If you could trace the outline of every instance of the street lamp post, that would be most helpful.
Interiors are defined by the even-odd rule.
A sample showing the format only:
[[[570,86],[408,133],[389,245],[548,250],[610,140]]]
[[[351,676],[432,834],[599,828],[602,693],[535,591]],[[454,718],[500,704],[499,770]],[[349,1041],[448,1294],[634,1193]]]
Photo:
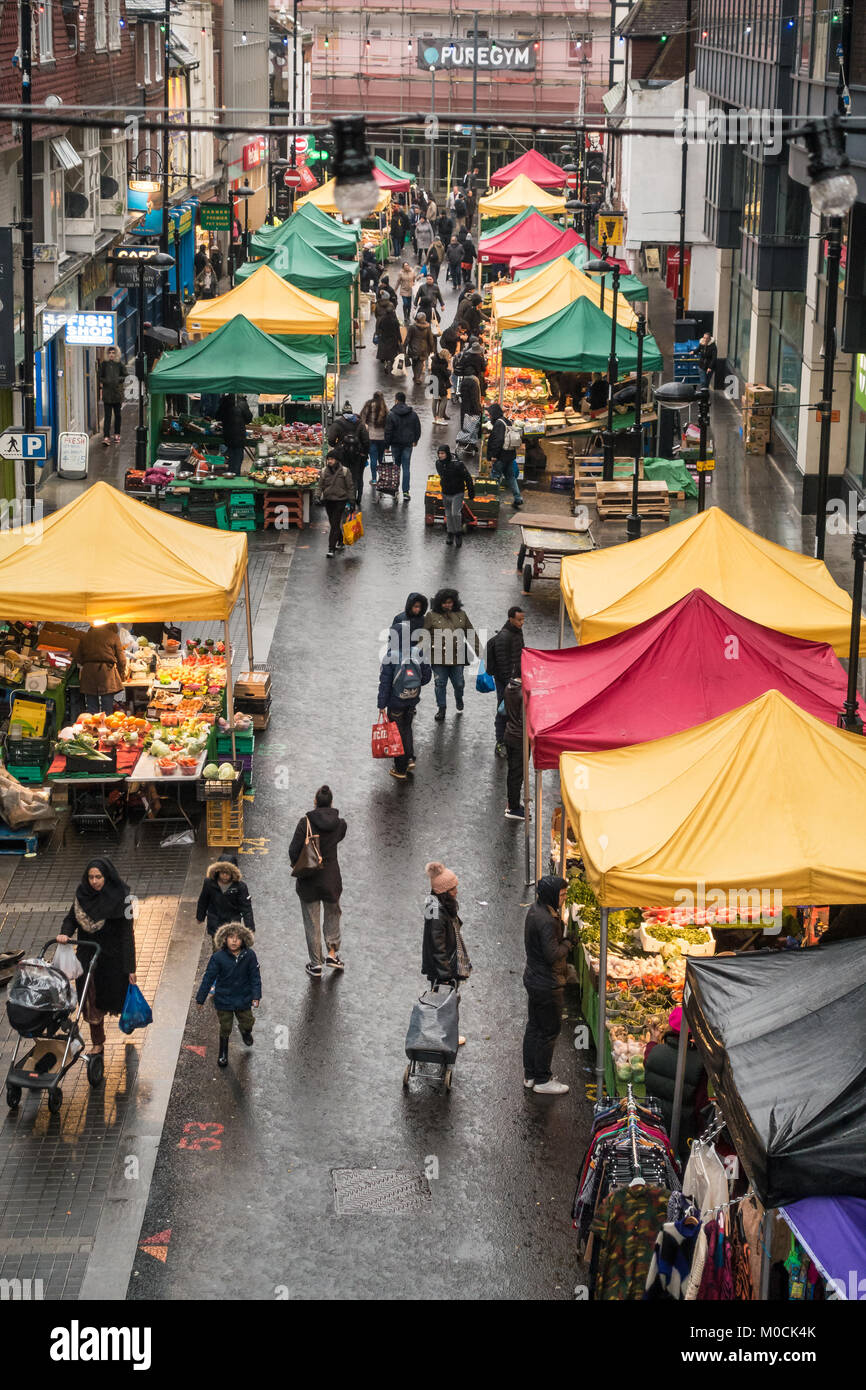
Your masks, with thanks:
[[[617,312],[620,275],[620,269],[617,264],[602,260],[589,260],[584,267],[584,273],[599,276],[603,287],[606,276],[610,273],[613,283],[613,301],[611,315],[611,341],[608,365],[608,390],[607,425],[602,437],[603,443],[603,481],[612,481],[614,469],[613,396],[618,374],[618,362],[616,349]]]
[[[249,234],[248,213],[249,199],[254,196],[254,191],[246,184],[230,192],[230,198],[243,200],[244,207],[244,234],[243,238],[244,254],[244,261],[248,258],[249,246]],[[232,283],[234,280],[234,274],[236,263],[233,235],[231,239],[232,257]]]
[[[863,734],[863,722],[859,715],[857,703],[857,680],[859,656],[864,567],[866,560],[866,504],[862,500],[858,504],[857,526],[852,546],[854,565],[854,575],[848,669],[847,696],[844,706],[837,719],[837,726],[855,733]]]
[[[826,247],[826,288],[824,334],[824,357],[821,400],[818,481],[816,504],[816,522],[815,555],[819,560],[824,558],[829,472],[832,408],[836,351],[836,331],[842,224],[841,217],[833,216],[828,219],[828,233]]]
[[[163,92],[164,126],[162,134],[162,178],[163,182],[162,197],[162,223],[160,237],[160,250],[163,255],[169,256],[170,157],[169,108],[169,71],[170,25],[171,15],[170,0],[165,0],[164,17],[163,21],[164,39],[162,59],[163,63]],[[170,294],[169,279],[166,274],[162,289],[163,295],[163,320],[168,326],[170,315]]]
[[[643,454],[643,438],[641,418],[642,396],[643,346],[646,329],[646,322],[643,314],[637,313],[637,342],[635,420],[633,427],[634,449],[634,464],[632,484],[632,513],[626,520],[627,541],[639,539],[641,535],[641,521],[638,508],[640,471]]]
[[[164,253],[160,252],[148,260],[139,260],[137,264],[138,286],[138,322],[136,374],[138,378],[138,424],[136,429],[135,460],[136,470],[146,470],[148,462],[148,432],[145,416],[145,394],[146,362],[144,346],[145,294],[146,271],[148,267],[168,270],[175,262],[174,258]]]
[[[698,461],[698,512],[705,510],[705,491],[707,470],[699,465],[707,460],[708,438],[710,415],[710,392],[708,387],[697,388],[691,383],[674,381],[663,384],[656,388],[654,394],[656,402],[659,407],[678,411],[687,408],[696,402],[698,406],[699,436]]]
[[[437,122],[435,111],[435,89],[436,67],[435,63],[430,63],[429,68],[431,76],[431,108],[430,131],[430,194],[434,197],[434,185],[435,181],[434,174],[435,144]]]
[[[25,431],[35,428],[34,356],[35,348],[34,243],[33,224],[33,172],[32,123],[27,117],[27,108],[32,104],[31,75],[32,51],[32,19],[31,0],[21,0],[20,15],[23,119],[22,124],[22,213],[21,217],[23,296],[23,419]],[[35,500],[35,465],[32,459],[24,459],[25,500],[28,515],[32,517]]]

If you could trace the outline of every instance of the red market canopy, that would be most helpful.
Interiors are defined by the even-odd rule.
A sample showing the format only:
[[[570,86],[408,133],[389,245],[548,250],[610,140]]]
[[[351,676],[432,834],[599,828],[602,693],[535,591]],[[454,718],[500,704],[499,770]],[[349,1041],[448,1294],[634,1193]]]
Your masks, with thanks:
[[[517,224],[486,237],[482,236],[478,244],[479,259],[483,263],[509,263],[512,257],[524,256],[540,248],[548,248],[561,238],[562,229],[540,213],[533,211]]]
[[[405,192],[410,189],[413,178],[378,156],[374,159],[373,178],[379,187],[390,192]]]
[[[584,647],[551,651],[525,649],[522,658],[522,676],[527,708],[527,722],[535,769],[556,768],[561,753],[618,748],[660,739],[710,721],[775,688],[806,712],[833,726],[846,698],[846,675],[831,646],[786,635],[737,614],[698,588],[668,608],[634,627]],[[860,715],[866,718],[866,704],[859,700]]]
[[[565,170],[548,159],[544,155],[533,149],[528,151],[492,175],[490,182],[492,186],[504,186],[520,175],[525,175],[540,187],[551,187],[560,188],[565,184],[566,176]]]
[[[511,265],[512,270],[538,267],[573,250],[578,244],[583,244],[582,240],[574,230],[568,229],[561,233],[556,242],[540,251],[535,249],[527,255],[513,258]]]

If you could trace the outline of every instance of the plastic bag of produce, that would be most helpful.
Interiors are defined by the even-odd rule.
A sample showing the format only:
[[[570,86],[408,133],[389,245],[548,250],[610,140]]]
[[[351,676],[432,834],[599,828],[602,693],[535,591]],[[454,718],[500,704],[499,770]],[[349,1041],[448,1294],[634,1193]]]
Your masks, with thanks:
[[[14,829],[35,825],[41,830],[52,828],[56,823],[56,814],[50,803],[50,789],[27,787],[17,783],[4,780],[0,787],[0,817],[9,828]]]

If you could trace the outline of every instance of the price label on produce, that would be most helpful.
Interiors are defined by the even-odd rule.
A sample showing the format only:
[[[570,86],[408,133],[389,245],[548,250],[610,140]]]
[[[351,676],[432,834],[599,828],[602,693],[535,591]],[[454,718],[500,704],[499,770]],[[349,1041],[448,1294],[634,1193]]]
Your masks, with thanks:
[[[697,459],[695,465],[697,472],[711,472],[715,470],[715,458],[708,458],[703,460]]]

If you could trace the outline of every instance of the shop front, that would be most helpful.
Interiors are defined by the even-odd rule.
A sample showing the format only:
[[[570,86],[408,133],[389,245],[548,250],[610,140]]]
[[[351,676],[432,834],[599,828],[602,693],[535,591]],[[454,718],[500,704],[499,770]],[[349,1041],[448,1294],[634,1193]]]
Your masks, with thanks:
[[[866,490],[866,353],[855,355],[852,377],[847,460],[847,471],[858,491]]]

